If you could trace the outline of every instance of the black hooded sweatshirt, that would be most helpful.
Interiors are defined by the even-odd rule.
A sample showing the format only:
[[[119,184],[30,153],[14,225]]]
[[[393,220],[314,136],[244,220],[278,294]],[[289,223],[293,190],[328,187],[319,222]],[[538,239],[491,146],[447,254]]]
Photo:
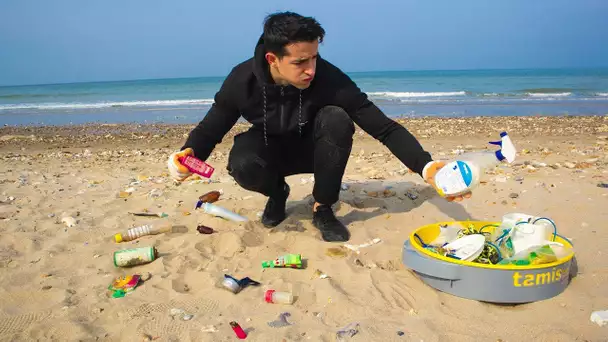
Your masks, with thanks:
[[[215,147],[242,115],[256,129],[263,131],[265,137],[270,136],[301,135],[303,129],[312,124],[317,113],[323,106],[332,105],[342,107],[358,126],[385,145],[403,164],[413,171],[421,175],[426,164],[432,160],[430,154],[425,151],[413,135],[402,126],[389,118],[379,110],[345,73],[335,66],[318,56],[315,76],[308,88],[301,90],[293,86],[284,86],[275,84],[270,74],[269,66],[266,60],[263,38],[261,37],[256,46],[254,56],[233,68],[214,97],[214,103],[207,114],[191,132],[182,149],[189,147],[193,149],[196,157],[203,160],[207,159]]]

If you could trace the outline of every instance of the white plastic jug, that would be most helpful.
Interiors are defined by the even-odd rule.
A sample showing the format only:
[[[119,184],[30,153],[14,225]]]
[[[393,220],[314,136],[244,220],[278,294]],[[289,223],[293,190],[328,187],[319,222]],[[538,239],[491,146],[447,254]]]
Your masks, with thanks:
[[[516,156],[516,150],[510,138],[506,132],[501,132],[501,141],[489,143],[500,146],[499,150],[492,152],[488,151],[478,152],[472,152],[461,155],[458,159],[450,162],[440,169],[435,176],[435,181],[438,191],[441,196],[454,196],[463,194],[471,190],[480,184],[481,176],[484,171],[492,166],[503,162],[512,163]]]

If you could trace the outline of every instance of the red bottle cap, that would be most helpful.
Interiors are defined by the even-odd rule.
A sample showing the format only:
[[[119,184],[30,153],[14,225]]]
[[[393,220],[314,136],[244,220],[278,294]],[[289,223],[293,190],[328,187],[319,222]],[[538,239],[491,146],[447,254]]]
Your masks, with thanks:
[[[275,291],[276,290],[267,290],[265,293],[265,301],[268,303],[273,303],[272,298],[272,296]]]

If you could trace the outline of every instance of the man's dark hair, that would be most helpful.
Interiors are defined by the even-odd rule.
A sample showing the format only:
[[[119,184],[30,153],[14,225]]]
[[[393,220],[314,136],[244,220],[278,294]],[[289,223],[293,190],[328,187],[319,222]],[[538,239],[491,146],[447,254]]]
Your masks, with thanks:
[[[267,52],[271,52],[281,58],[288,54],[284,46],[294,43],[301,42],[310,42],[317,41],[322,42],[325,34],[324,30],[318,22],[313,17],[305,17],[293,12],[279,12],[266,16],[264,23],[264,31],[263,35],[264,43]]]

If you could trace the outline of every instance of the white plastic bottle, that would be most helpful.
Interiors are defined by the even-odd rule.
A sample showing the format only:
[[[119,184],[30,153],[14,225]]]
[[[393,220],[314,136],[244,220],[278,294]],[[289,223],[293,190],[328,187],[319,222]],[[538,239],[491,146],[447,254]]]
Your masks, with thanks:
[[[510,138],[506,132],[500,133],[501,141],[489,143],[502,147],[494,152],[473,152],[464,154],[458,157],[458,159],[447,164],[435,174],[435,183],[441,196],[455,196],[463,194],[473,189],[479,184],[481,175],[485,169],[505,161],[512,164],[516,155],[516,150]]]
[[[225,218],[234,221],[238,222],[242,222],[247,221],[247,218],[237,214],[227,209],[211,203],[203,203],[201,207],[204,212],[208,214]]]
[[[115,234],[114,238],[117,243],[131,241],[143,236],[150,235],[154,235],[163,233],[171,231],[172,226],[168,224],[159,225],[161,224],[150,224],[128,229],[126,232],[122,233]]]
[[[274,290],[267,290],[265,293],[265,301],[268,303],[290,304],[293,304],[294,300],[294,298],[292,294],[288,292],[278,292]]]

